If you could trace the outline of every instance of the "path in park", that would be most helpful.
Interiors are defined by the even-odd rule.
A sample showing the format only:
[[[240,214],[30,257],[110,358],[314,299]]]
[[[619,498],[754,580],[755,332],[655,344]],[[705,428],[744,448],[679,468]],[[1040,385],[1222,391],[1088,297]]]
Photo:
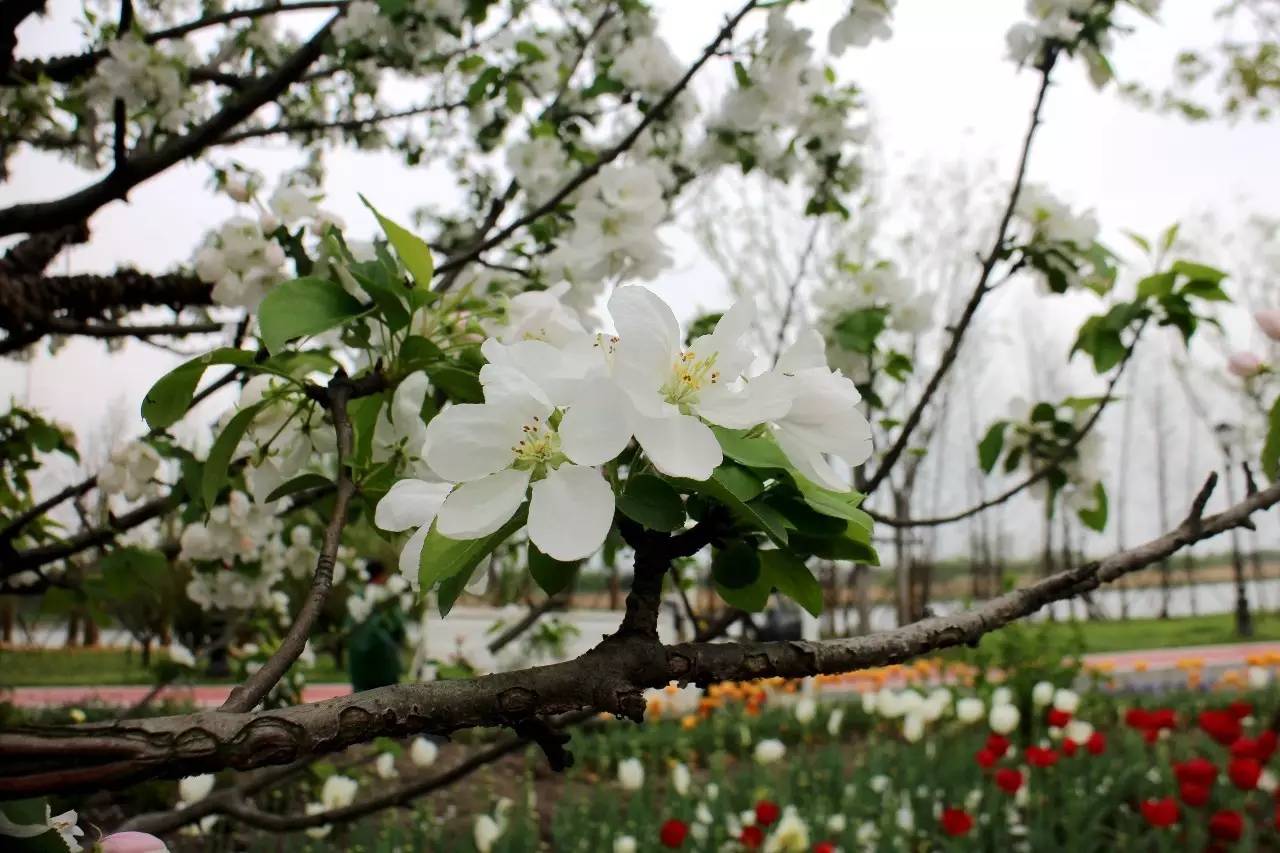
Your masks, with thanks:
[[[1280,664],[1280,641],[1095,654],[1085,656],[1086,665],[1143,686],[1151,686],[1181,678],[1182,669],[1194,665],[1210,681],[1223,670],[1242,666],[1253,660],[1264,659]],[[24,707],[62,706],[95,702],[125,707],[138,703],[150,690],[149,685],[123,685],[125,686],[23,687],[0,691],[0,698]],[[201,707],[212,708],[219,706],[229,695],[230,685],[169,686],[161,695],[166,699],[191,702]],[[303,699],[309,703],[349,694],[349,684],[312,684],[305,689]]]

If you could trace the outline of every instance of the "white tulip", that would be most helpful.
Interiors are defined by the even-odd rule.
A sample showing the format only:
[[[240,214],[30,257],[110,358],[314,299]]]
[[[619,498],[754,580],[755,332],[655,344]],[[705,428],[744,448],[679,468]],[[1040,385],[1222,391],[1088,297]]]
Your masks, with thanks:
[[[991,701],[991,706],[1013,704],[1013,695],[1012,690],[1008,687],[1002,686],[995,689],[992,694]]]
[[[984,702],[978,697],[966,697],[957,701],[955,705],[956,718],[962,723],[969,724],[976,722],[982,718],[985,712]]]
[[[489,853],[502,834],[502,830],[498,823],[492,816],[485,814],[477,817],[473,826],[473,841],[478,853]]]
[[[796,702],[794,709],[794,715],[799,723],[806,726],[814,720],[817,710],[816,702],[811,698],[805,697]]]
[[[424,768],[433,765],[438,757],[439,749],[434,742],[424,737],[417,737],[411,744],[409,753],[411,761],[415,766]]]
[[[998,734],[1007,734],[1013,731],[1018,727],[1020,720],[1020,713],[1018,708],[1011,704],[998,704],[991,707],[988,722],[991,729]]]
[[[1094,733],[1094,726],[1090,723],[1084,720],[1072,719],[1067,725],[1064,730],[1066,738],[1080,745],[1087,743]]]
[[[644,766],[640,759],[634,757],[620,760],[617,767],[617,774],[618,780],[623,789],[630,791],[636,791],[643,787],[645,775]]]
[[[680,797],[687,795],[691,782],[691,774],[688,767],[683,763],[678,762],[672,767],[671,776],[673,788]]]
[[[615,838],[613,845],[613,853],[636,853],[638,846],[637,840],[633,836],[625,835]]]
[[[1063,688],[1056,691],[1053,698],[1053,706],[1056,710],[1070,714],[1074,714],[1078,709],[1080,702],[1080,698],[1078,694],[1068,689]]]
[[[1257,666],[1250,666],[1247,671],[1248,683],[1251,689],[1258,690],[1263,689],[1269,685],[1271,680],[1271,674],[1269,670],[1265,668]]]
[[[1055,687],[1052,683],[1045,681],[1040,681],[1034,685],[1032,692],[1032,698],[1033,704],[1037,707],[1044,707],[1049,705],[1053,700],[1055,691]]]
[[[919,711],[913,711],[905,715],[903,722],[903,736],[906,741],[910,743],[915,743],[920,741],[924,734],[925,722],[923,713]]]
[[[782,759],[786,752],[786,746],[778,739],[765,739],[758,742],[754,750],[754,757],[756,762],[763,765],[772,764]]]
[[[841,708],[835,708],[828,717],[827,726],[827,732],[832,737],[836,737],[840,731],[845,711]]]
[[[214,774],[201,774],[180,779],[178,785],[179,796],[183,803],[189,805],[204,799],[211,793],[215,786],[216,780]]]
[[[395,763],[395,756],[389,752],[380,753],[375,761],[375,771],[379,778],[386,780],[395,778],[399,775]]]

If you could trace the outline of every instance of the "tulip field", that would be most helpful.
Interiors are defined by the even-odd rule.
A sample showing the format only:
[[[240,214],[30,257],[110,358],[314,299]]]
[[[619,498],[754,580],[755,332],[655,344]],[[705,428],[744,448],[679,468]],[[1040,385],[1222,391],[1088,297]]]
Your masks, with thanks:
[[[989,678],[965,664],[927,662],[812,683],[774,681],[667,690],[651,696],[646,726],[601,719],[577,732],[571,745],[578,760],[564,775],[550,774],[535,748],[514,772],[483,772],[473,777],[470,808],[460,808],[445,798],[419,800],[412,812],[310,830],[313,849],[450,850],[508,853],[519,851],[764,851],[768,853],[982,850],[1071,851],[1280,850],[1280,810],[1275,763],[1280,702],[1273,665],[1260,662],[1205,683],[1195,673],[1175,689],[1159,693],[1127,691],[1102,675],[1082,676],[1068,667]],[[452,761],[448,746],[437,761],[442,768]],[[218,842],[213,828],[202,842]]]

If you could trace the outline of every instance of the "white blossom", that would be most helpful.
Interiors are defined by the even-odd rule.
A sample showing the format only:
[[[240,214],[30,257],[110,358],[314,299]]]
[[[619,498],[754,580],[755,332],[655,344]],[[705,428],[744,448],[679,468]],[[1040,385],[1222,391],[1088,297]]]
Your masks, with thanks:
[[[635,791],[643,787],[645,774],[643,763],[639,758],[625,758],[618,762],[617,771],[617,776],[619,783],[624,790]]]

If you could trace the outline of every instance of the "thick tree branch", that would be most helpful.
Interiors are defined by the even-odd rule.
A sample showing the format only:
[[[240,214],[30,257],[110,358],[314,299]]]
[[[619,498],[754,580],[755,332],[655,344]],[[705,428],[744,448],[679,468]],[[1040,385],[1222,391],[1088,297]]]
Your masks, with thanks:
[[[85,220],[100,208],[111,201],[125,198],[134,187],[186,158],[196,155],[266,104],[283,94],[323,52],[335,15],[276,70],[247,87],[229,100],[212,118],[153,152],[138,154],[117,167],[100,181],[66,197],[54,201],[20,204],[0,210],[0,235],[42,231]]]
[[[609,639],[573,661],[467,680],[395,685],[317,703],[255,713],[204,712],[178,716],[64,727],[14,729],[0,734],[0,797],[18,797],[127,784],[149,778],[173,778],[230,767],[243,770],[290,762],[384,736],[450,732],[482,726],[510,726],[520,720],[589,709],[633,717],[643,715],[643,690],[676,681],[704,684],[779,676],[789,678],[838,673],[899,662],[943,648],[969,643],[1056,600],[1068,598],[1158,562],[1186,546],[1248,523],[1250,514],[1280,504],[1280,482],[1211,517],[1199,518],[1194,513],[1176,529],[1137,547],[1060,573],[956,615],[923,620],[888,632],[844,640],[753,643],[690,643],[671,646]]]
[[[991,248],[983,260],[978,282],[959,319],[950,329],[951,339],[938,365],[926,384],[920,398],[905,419],[898,436],[863,489],[867,494],[872,494],[886,478],[909,444],[913,432],[921,421],[924,411],[939,388],[958,356],[964,335],[971,324],[981,302],[990,289],[991,276],[1005,252],[1007,236],[1026,175],[1033,140],[1041,121],[1041,115],[1057,56],[1056,50],[1051,49],[1040,69],[1041,80],[1022,147],[1014,180]]]

